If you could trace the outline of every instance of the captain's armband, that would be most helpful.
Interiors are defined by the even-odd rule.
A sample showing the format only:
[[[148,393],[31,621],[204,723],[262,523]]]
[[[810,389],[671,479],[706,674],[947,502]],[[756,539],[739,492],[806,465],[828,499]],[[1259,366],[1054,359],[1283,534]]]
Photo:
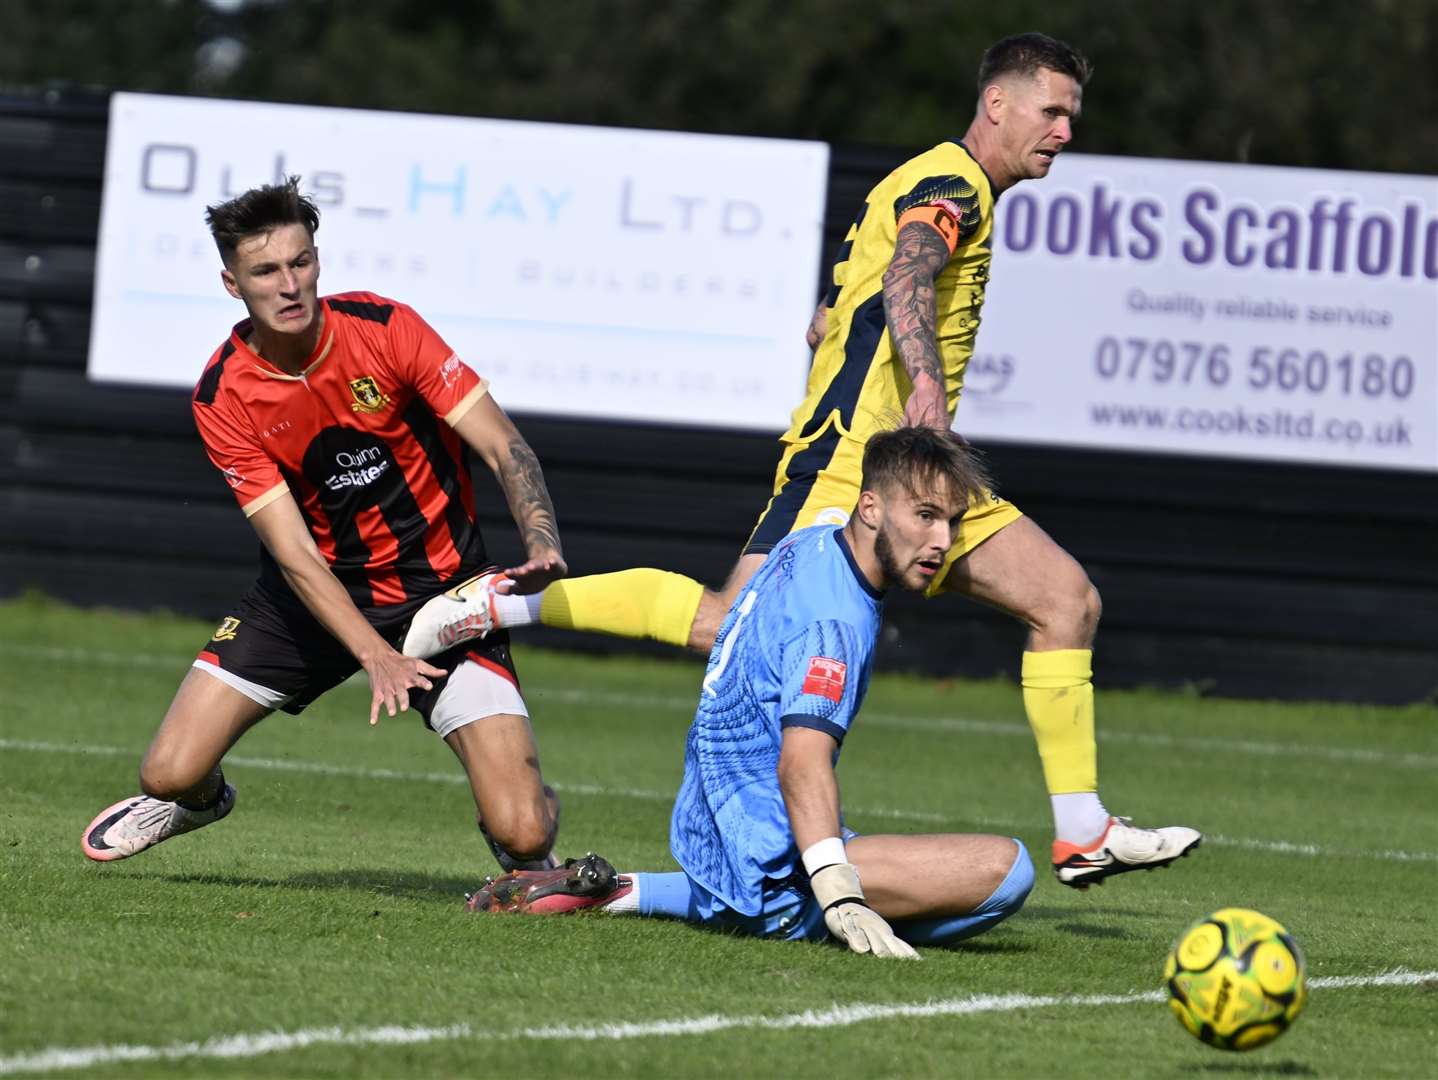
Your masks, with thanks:
[[[941,203],[933,203],[910,208],[898,218],[896,227],[900,232],[907,224],[919,222],[936,230],[944,242],[951,256],[955,250],[959,240],[959,226],[957,214]]]

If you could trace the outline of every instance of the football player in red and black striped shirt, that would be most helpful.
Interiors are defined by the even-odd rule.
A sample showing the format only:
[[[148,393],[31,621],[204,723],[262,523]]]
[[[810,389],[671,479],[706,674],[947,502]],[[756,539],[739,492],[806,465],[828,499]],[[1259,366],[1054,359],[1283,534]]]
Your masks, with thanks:
[[[141,794],[108,807],[85,829],[84,854],[101,862],[122,858],[226,815],[235,800],[219,762],[246,730],[276,708],[295,713],[361,668],[372,687],[370,723],[412,705],[456,753],[467,772],[485,833],[504,867],[550,865],[558,802],[541,777],[527,711],[503,634],[455,648],[428,661],[404,657],[393,647],[419,605],[486,568],[487,558],[476,519],[469,464],[474,453],[490,468],[506,496],[528,553],[527,562],[504,572],[518,592],[537,591],[566,572],[554,514],[536,456],[476,375],[409,306],[368,293],[318,296],[317,210],[294,179],[255,189],[209,209],[207,220],[223,259],[222,283],[249,313],[211,357],[195,390],[192,411],[206,450],[262,541],[260,578],[220,625],[182,683],[141,764]]]

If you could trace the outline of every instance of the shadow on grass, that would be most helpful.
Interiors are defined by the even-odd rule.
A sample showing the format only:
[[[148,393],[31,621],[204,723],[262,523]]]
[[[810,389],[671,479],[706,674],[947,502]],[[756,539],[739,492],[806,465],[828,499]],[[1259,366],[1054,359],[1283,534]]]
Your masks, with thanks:
[[[1044,907],[1040,906],[1026,906],[1021,913],[1021,918],[1034,918],[1053,921],[1055,930],[1068,935],[1094,939],[1127,939],[1136,936],[1123,926],[1096,923],[1084,920],[1089,916],[1130,920],[1153,917],[1153,912],[1097,907],[1084,912],[1078,912],[1071,908]]]
[[[1057,923],[1054,928],[1059,932],[1075,936],[1096,939],[1127,939],[1134,936],[1127,931],[1118,927],[1093,925],[1080,922]]]
[[[969,939],[945,945],[924,947],[940,950],[946,952],[996,956],[1025,954],[1036,951],[1036,947],[1018,941],[1002,940]]]
[[[474,891],[483,881],[484,875],[477,870],[473,876],[463,879],[400,871],[353,869],[354,870],[298,873],[283,879],[219,874],[132,875],[138,877],[187,885],[217,886],[227,888],[289,889],[300,891],[331,890],[362,892],[405,899],[446,903],[461,901],[466,893]]]
[[[1288,1060],[1274,1063],[1258,1062],[1221,1062],[1183,1067],[1182,1072],[1189,1073],[1231,1075],[1266,1075],[1308,1077],[1320,1076],[1316,1070],[1299,1062]]]
[[[1018,941],[977,939],[968,939],[956,942],[933,945],[927,944],[919,946],[926,950],[975,955],[1019,955],[1034,952],[1036,947]],[[716,922],[684,924],[701,932],[720,937],[749,941],[755,940],[754,935],[737,927]],[[680,920],[666,919],[644,919],[645,922],[678,924]],[[834,944],[833,939],[825,939],[828,944]]]
[[[1074,907],[1062,907],[1039,904],[1027,904],[1022,908],[1021,915],[1024,919],[1070,920],[1092,916],[1109,918],[1154,920],[1161,914],[1151,909],[1130,909],[1094,905],[1077,911]]]

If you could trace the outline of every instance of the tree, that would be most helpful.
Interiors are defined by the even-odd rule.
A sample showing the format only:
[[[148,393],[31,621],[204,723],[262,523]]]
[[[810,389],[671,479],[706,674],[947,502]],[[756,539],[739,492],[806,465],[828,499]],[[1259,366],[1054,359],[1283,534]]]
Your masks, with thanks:
[[[972,114],[975,70],[984,47],[1000,36],[1037,27],[1080,46],[1095,63],[1076,148],[1097,153],[1438,173],[1438,4],[1436,0],[1226,0],[1164,5],[1078,0],[1062,5],[1030,0],[958,8],[949,0],[789,0],[730,0],[718,5],[698,0],[370,0],[362,5],[328,0],[48,0],[0,0],[9,7],[0,52],[0,86],[33,86],[56,81],[111,88],[554,121],[812,138],[902,147],[919,147],[963,132]]]

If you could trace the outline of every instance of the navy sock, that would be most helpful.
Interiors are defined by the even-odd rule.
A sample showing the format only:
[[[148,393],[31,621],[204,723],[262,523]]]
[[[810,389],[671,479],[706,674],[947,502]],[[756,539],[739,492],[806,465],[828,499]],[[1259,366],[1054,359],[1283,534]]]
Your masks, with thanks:
[[[199,800],[191,800],[177,799],[175,803],[184,809],[194,812],[201,812],[213,809],[218,805],[222,798],[226,785],[222,771],[216,771],[216,782],[211,795]]]

